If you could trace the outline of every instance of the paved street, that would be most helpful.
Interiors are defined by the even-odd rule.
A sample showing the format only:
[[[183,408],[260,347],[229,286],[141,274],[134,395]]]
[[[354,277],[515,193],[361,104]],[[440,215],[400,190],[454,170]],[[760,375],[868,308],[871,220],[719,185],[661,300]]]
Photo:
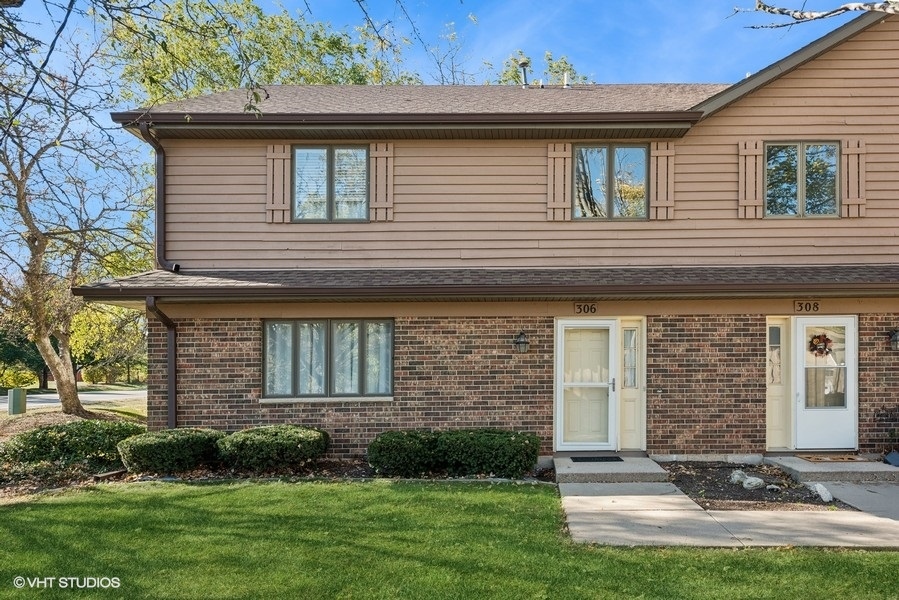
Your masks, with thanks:
[[[124,391],[86,391],[80,392],[79,396],[82,404],[86,406],[93,404],[130,399],[139,399],[146,400],[146,390],[126,390]],[[28,394],[26,401],[26,412],[36,408],[42,408],[56,406],[60,404],[58,395],[54,393],[47,394]],[[0,398],[0,414],[6,414],[8,411],[8,395],[2,395]]]

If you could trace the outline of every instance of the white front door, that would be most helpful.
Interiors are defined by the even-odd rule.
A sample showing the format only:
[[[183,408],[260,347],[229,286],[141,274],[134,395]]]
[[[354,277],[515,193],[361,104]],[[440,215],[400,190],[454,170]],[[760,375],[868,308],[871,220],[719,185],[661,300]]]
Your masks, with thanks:
[[[856,449],[857,443],[857,326],[855,317],[802,317],[795,319],[794,335],[796,364],[795,377],[796,396],[795,441],[797,449]]]
[[[601,320],[561,320],[557,322],[556,341],[555,415],[556,427],[556,450],[617,450],[617,399],[615,375],[618,371],[617,354],[617,329],[615,321]]]

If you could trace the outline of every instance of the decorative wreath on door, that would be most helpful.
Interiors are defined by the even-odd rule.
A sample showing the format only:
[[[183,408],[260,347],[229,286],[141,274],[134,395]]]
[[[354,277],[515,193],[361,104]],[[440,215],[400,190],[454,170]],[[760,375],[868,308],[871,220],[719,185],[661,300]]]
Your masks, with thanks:
[[[812,336],[809,345],[809,351],[820,357],[822,356],[829,355],[832,351],[831,347],[834,342],[824,333]]]

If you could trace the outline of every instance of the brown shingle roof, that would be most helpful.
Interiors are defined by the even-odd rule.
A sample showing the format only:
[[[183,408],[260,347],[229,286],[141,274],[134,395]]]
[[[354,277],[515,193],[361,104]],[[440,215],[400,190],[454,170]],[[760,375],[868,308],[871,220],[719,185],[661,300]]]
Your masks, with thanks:
[[[75,294],[96,300],[120,300],[150,296],[206,300],[243,298],[260,300],[282,298],[307,299],[397,299],[476,298],[566,298],[570,297],[613,298],[730,297],[895,295],[899,290],[899,265],[842,265],[838,266],[767,266],[538,269],[392,269],[231,271],[195,271],[175,273],[160,270],[74,289]]]
[[[112,114],[112,119],[135,132],[136,123],[149,123],[157,138],[361,139],[458,138],[485,139],[520,138],[545,139],[673,138],[682,136],[703,114],[689,108],[728,87],[722,84],[629,84],[625,85],[579,85],[566,89],[560,86],[522,88],[518,86],[345,86],[323,85],[266,87],[268,97],[258,104],[259,113],[247,112],[247,90],[233,90],[145,109]]]
[[[268,95],[258,106],[263,118],[268,115],[416,115],[424,117],[431,115],[567,114],[689,111],[695,105],[728,87],[724,84],[622,84],[618,85],[577,85],[567,89],[560,86],[534,87],[524,89],[520,86],[452,86],[418,85],[398,86],[276,85],[264,87]],[[241,115],[256,118],[245,114],[244,108],[247,103],[247,90],[238,89],[161,105],[142,110],[116,114],[114,120],[122,123],[126,115],[147,114],[156,120],[176,114],[180,119],[187,113],[194,119],[206,115]]]

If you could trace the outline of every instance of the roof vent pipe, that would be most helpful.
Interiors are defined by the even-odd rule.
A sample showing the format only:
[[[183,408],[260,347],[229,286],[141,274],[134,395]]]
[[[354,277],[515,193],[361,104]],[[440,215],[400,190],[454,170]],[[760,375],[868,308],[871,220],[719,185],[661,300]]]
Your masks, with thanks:
[[[523,58],[519,61],[518,65],[522,72],[522,80],[523,82],[522,89],[526,89],[529,87],[528,82],[527,71],[530,65],[530,61],[526,58]]]
[[[569,82],[569,72],[565,70],[563,77],[563,89],[571,89],[571,86]]]
[[[149,131],[149,123],[142,121],[138,123],[141,136],[154,149],[156,157],[155,196],[155,231],[156,261],[157,267],[167,271],[176,272],[180,271],[180,264],[166,260],[166,248],[165,225],[166,215],[165,178],[166,170],[165,149]]]

